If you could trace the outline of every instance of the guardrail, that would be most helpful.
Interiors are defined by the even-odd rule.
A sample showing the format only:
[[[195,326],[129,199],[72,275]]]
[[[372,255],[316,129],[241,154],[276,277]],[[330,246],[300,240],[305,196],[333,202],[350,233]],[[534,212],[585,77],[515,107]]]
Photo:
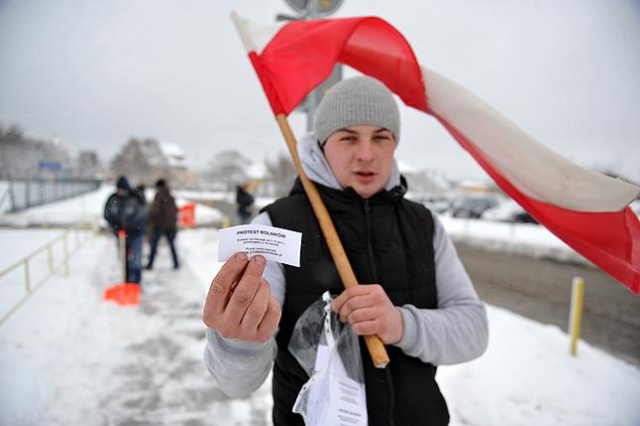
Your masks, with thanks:
[[[59,201],[90,192],[98,189],[102,183],[100,180],[88,179],[59,179],[55,180],[43,179],[13,179],[6,181],[0,181],[0,187],[6,187],[5,191],[8,197],[4,196],[0,205],[0,210],[4,210],[14,212],[49,203]],[[9,201],[9,206],[3,206],[5,201]]]
[[[0,318],[0,327],[38,290],[42,287],[49,278],[63,269],[64,276],[69,277],[69,261],[85,243],[96,235],[97,231],[96,226],[85,222],[68,229],[48,243],[6,268],[0,271],[0,280],[16,273],[22,268],[23,272],[22,282],[24,289],[22,296],[15,294],[16,301],[9,304],[9,311]],[[31,266],[36,262],[40,263],[38,270],[39,275],[35,281]],[[15,284],[12,290],[17,291],[20,286]],[[41,266],[46,261],[46,267]],[[0,281],[0,287],[4,284]]]

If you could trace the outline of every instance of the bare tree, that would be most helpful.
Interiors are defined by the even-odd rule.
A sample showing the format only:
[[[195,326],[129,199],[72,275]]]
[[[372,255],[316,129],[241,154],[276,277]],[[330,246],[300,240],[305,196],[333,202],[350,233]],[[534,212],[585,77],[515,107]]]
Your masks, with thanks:
[[[21,128],[14,124],[9,126],[0,126],[0,142],[1,176],[7,178],[40,178],[48,171],[54,173],[55,178],[69,171],[70,166],[68,153],[62,144],[49,140],[40,140],[25,136]]]
[[[210,182],[224,185],[226,190],[233,190],[235,186],[246,182],[249,178],[248,173],[248,169],[251,165],[251,160],[244,156],[238,150],[227,150],[217,154],[210,162],[205,176]]]
[[[273,190],[273,195],[278,196],[287,194],[291,187],[297,175],[297,172],[291,158],[287,155],[281,152],[278,156],[278,158],[273,162],[266,161],[266,167]]]
[[[167,161],[163,157],[157,141],[153,138],[141,139],[132,136],[110,162],[110,169],[114,174],[127,176],[132,183],[144,183],[148,184],[166,173],[167,165]]]
[[[80,151],[76,160],[76,164],[75,177],[82,179],[95,179],[103,174],[103,169],[99,158],[96,152],[91,150],[84,151]]]

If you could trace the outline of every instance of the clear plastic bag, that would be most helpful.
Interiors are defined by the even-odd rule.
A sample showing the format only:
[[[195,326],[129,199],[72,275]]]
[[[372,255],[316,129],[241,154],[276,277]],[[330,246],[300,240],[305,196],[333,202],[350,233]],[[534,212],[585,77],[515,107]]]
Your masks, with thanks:
[[[367,425],[367,417],[364,376],[358,338],[353,332],[348,324],[341,323],[336,314],[330,309],[331,297],[327,291],[321,299],[313,303],[301,316],[295,325],[289,345],[290,351],[310,377],[302,388],[292,410],[302,415],[307,426],[348,424],[353,425]]]

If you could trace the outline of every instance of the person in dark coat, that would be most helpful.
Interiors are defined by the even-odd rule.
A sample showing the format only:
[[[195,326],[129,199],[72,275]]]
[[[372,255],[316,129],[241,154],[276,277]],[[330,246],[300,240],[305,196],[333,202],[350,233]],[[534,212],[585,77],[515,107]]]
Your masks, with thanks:
[[[133,192],[139,197],[143,204],[147,205],[146,192],[146,186],[142,183],[140,184],[139,184],[134,188]]]
[[[159,179],[156,183],[156,193],[152,204],[151,202],[149,223],[152,228],[152,233],[150,249],[150,253],[146,269],[151,270],[156,255],[159,240],[164,235],[168,242],[172,257],[174,270],[179,268],[179,260],[174,242],[177,234],[177,218],[178,210],[174,198],[171,194],[168,185],[164,179]]]
[[[113,233],[118,237],[118,233],[122,230],[126,233],[126,282],[131,283],[140,283],[141,279],[142,263],[142,247],[146,224],[148,216],[148,210],[138,195],[134,192],[125,176],[120,176],[117,180],[116,185],[117,191],[110,196],[105,205],[103,214],[104,218],[110,226]]]
[[[236,189],[236,199],[238,211],[238,216],[241,224],[248,224],[252,214],[252,207],[254,203],[254,198],[247,190],[246,185],[239,185]]]

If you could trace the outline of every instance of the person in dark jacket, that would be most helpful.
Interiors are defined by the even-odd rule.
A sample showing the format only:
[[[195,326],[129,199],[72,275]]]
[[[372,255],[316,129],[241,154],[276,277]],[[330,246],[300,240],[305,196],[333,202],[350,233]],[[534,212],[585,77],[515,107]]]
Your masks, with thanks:
[[[247,184],[243,185],[238,185],[236,188],[236,196],[237,210],[240,224],[245,224],[249,223],[252,213],[252,207],[254,203],[254,198],[251,193],[247,191]]]
[[[142,247],[148,213],[147,208],[138,194],[134,192],[125,176],[120,176],[117,180],[116,185],[117,191],[110,195],[105,205],[103,215],[116,237],[121,230],[126,233],[126,282],[133,283],[140,283],[142,274]]]
[[[141,183],[140,183],[133,189],[133,193],[139,197],[142,203],[146,205],[147,204],[146,193],[146,188],[145,184]]]
[[[172,257],[174,270],[179,268],[179,262],[175,244],[175,240],[177,233],[177,217],[178,211],[174,197],[171,195],[169,187],[164,179],[158,179],[155,185],[156,189],[156,193],[154,199],[151,204],[150,211],[149,224],[152,228],[152,232],[150,248],[150,253],[146,269],[151,270],[157,253],[158,244],[161,237],[165,236],[169,245]]]
[[[304,425],[302,417],[291,410],[300,390],[309,377],[288,348],[294,327],[301,314],[327,290],[336,296],[331,306],[358,336],[377,335],[386,346],[390,361],[386,369],[376,368],[360,340],[366,399],[368,425],[446,425],[450,421],[447,405],[436,381],[437,366],[469,361],[481,355],[488,345],[488,329],[486,312],[441,222],[425,206],[405,199],[406,181],[399,173],[394,156],[400,134],[399,110],[391,92],[378,80],[360,76],[341,81],[328,91],[316,112],[313,133],[305,135],[298,143],[300,158],[306,174],[314,183],[327,208],[360,285],[344,289],[299,178],[289,194],[268,206],[251,222],[294,230],[303,233],[299,268],[265,260],[264,256],[237,253],[226,261],[212,282],[203,308],[203,321],[207,326],[206,335],[205,364],[221,389],[231,397],[243,397],[258,389],[272,370],[273,420],[274,425]]]

